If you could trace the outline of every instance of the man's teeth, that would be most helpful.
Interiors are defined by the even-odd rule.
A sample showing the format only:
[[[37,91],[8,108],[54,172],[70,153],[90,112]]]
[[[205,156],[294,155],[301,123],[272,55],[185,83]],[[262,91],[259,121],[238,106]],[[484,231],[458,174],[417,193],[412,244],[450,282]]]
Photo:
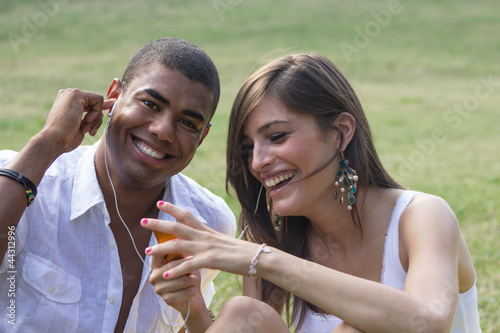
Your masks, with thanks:
[[[276,185],[288,179],[292,178],[295,174],[293,173],[288,173],[290,174],[280,175],[280,176],[270,180],[264,182],[267,187],[271,187]]]
[[[140,151],[149,156],[156,159],[164,159],[166,155],[167,154],[162,154],[152,149],[141,142],[137,141],[134,140],[134,142],[139,149]]]

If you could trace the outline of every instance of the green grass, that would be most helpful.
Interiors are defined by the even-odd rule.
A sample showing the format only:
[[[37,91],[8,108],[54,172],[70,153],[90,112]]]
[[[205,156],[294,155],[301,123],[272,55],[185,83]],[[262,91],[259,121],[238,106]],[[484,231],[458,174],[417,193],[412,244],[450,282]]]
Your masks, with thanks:
[[[456,212],[477,269],[481,323],[484,332],[500,332],[500,252],[498,244],[500,226],[498,208],[500,193],[500,167],[498,163],[498,106],[500,102],[500,40],[499,1],[487,0],[472,3],[464,0],[417,1],[319,0],[315,1],[281,0],[152,1],[112,0],[104,3],[96,0],[81,1],[61,0],[4,0],[0,5],[0,149],[19,149],[42,127],[58,89],[76,87],[105,94],[113,77],[120,77],[133,52],[146,41],[164,36],[177,36],[194,42],[207,51],[219,68],[222,86],[221,100],[210,135],[185,173],[227,200],[234,212],[238,215],[238,203],[224,193],[225,147],[228,113],[237,90],[246,77],[266,59],[289,52],[313,51],[323,53],[339,66],[357,91],[370,121],[378,150],[386,166],[404,186],[442,196]],[[221,273],[216,282],[220,285],[212,306],[217,313],[226,298],[240,293],[241,287],[236,277]],[[23,40],[17,46],[10,41],[14,34]]]

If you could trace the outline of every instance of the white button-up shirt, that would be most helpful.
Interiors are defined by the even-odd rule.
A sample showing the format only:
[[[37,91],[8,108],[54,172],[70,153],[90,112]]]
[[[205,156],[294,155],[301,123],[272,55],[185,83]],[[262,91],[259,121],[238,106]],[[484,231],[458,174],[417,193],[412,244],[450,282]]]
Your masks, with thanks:
[[[116,241],[110,227],[110,218],[96,177],[94,158],[98,143],[91,146],[83,146],[58,158],[47,171],[38,189],[38,195],[33,205],[27,208],[15,231],[15,257],[8,251],[0,266],[0,332],[114,332],[120,309],[124,283]],[[201,221],[217,231],[233,236],[236,230],[235,217],[224,201],[185,176],[179,174],[172,177],[163,199],[188,210]],[[143,268],[140,286],[130,311],[125,332],[177,332],[183,321],[179,313],[155,294],[153,286],[149,283],[150,257],[146,256],[146,264]],[[208,307],[215,292],[212,281],[219,271],[203,269],[201,289]],[[0,151],[0,167],[4,166],[16,153],[11,151]],[[176,221],[172,216],[160,211],[158,219]],[[156,244],[156,238],[152,235],[149,246]]]

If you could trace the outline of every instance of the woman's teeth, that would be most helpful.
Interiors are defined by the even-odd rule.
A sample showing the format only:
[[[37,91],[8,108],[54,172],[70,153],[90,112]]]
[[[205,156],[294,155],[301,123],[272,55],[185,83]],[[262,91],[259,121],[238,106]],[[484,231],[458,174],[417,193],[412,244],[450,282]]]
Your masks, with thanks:
[[[289,174],[281,175],[273,179],[264,182],[267,187],[271,187],[276,185],[282,182],[291,178],[296,174],[293,173],[287,173]]]
[[[166,156],[166,155],[152,149],[141,142],[134,140],[135,145],[137,146],[139,150],[150,157],[161,160],[162,158],[163,160]]]

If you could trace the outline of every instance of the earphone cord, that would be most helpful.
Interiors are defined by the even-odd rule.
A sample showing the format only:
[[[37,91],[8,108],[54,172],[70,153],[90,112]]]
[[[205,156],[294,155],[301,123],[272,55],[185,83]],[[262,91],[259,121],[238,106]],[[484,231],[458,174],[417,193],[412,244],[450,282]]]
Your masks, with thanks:
[[[111,179],[107,162],[107,137],[109,125],[109,121],[106,130],[105,154],[104,158],[105,166],[107,174],[112,190],[114,197],[115,206],[118,216],[129,235],[134,247],[136,253],[141,261],[148,271],[148,277],[152,272],[151,267],[147,267],[145,260],[143,259],[138,250],[134,239],[132,234],[130,230],[124,221],[119,211],[117,197],[115,189],[113,183]],[[173,326],[167,313],[164,302],[163,302],[161,297],[157,293],[156,295],[163,312],[167,320],[170,327],[170,331],[173,333]],[[190,311],[190,302],[191,301],[187,300],[188,309],[186,317],[184,321],[181,326],[181,329],[185,325],[189,317]]]

